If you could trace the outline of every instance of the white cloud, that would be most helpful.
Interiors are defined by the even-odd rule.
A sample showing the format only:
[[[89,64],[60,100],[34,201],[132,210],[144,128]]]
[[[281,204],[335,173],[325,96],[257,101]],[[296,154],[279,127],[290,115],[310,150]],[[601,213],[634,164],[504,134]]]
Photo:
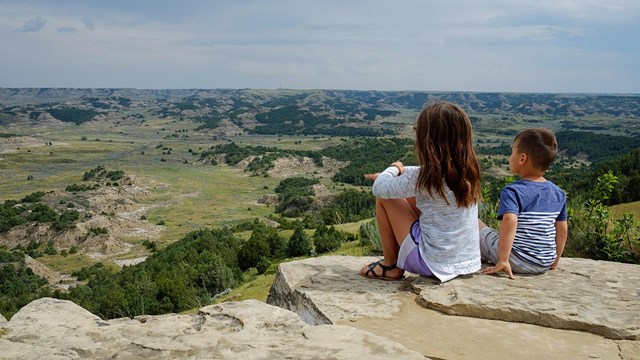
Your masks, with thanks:
[[[16,29],[17,32],[36,32],[41,31],[44,27],[47,21],[47,19],[43,17],[39,16],[35,17],[28,20],[21,26]]]
[[[0,43],[13,51],[0,53],[0,86],[117,86],[144,87],[272,87],[323,88],[512,91],[601,91],[640,92],[640,50],[635,44],[640,32],[640,2],[633,0],[487,0],[483,1],[455,0],[444,2],[413,0],[394,2],[379,0],[269,0],[207,1],[203,0],[138,2],[125,1],[69,0],[63,2],[0,0]],[[16,31],[38,31],[37,35],[26,37]]]

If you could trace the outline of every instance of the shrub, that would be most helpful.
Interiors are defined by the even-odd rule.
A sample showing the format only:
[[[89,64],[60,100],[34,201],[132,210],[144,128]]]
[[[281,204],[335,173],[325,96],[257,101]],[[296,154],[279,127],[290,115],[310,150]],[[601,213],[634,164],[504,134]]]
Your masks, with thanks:
[[[65,191],[72,192],[80,192],[92,190],[94,188],[91,186],[86,184],[82,184],[80,185],[73,183],[75,184],[69,185],[65,188]]]
[[[89,231],[90,233],[95,235],[106,234],[108,233],[108,230],[106,228],[100,227],[91,227]]]
[[[618,179],[610,171],[598,177],[595,185],[588,199],[578,197],[572,200],[569,205],[569,235],[565,249],[565,253],[569,256],[585,256],[593,259],[633,263],[640,263],[640,225],[634,215],[625,213],[621,219],[614,220],[610,210],[604,204],[612,192]]]
[[[54,230],[61,231],[72,227],[75,225],[75,221],[79,219],[79,213],[73,209],[65,211],[53,222],[52,227]]]
[[[106,177],[112,181],[116,181],[119,180],[124,177],[124,172],[121,170],[117,170],[115,171],[111,171],[107,172]]]
[[[258,262],[256,265],[256,269],[258,273],[258,274],[262,275],[263,274],[268,270],[271,263],[264,257],[262,257]]]
[[[52,246],[47,246],[45,250],[45,253],[48,255],[55,255],[57,254],[57,250]]]
[[[44,286],[48,283],[45,279],[33,273],[31,269],[27,267],[22,253],[14,251],[10,253],[0,249],[0,314],[7,318],[11,318],[19,309],[33,300],[41,297],[50,296],[48,289]],[[9,263],[4,263],[6,259]]]
[[[37,249],[30,249],[28,250],[27,251],[27,255],[28,255],[33,258],[38,258],[43,256],[42,252]]]
[[[157,251],[157,245],[155,242],[148,240],[144,240],[142,244],[143,244],[143,246],[152,252]]]
[[[57,217],[57,213],[46,205],[39,203],[34,205],[31,211],[27,218],[30,221],[34,221],[40,223],[46,223],[55,221]]]
[[[34,203],[38,202],[44,197],[45,193],[41,191],[37,191],[39,192],[35,192],[26,196],[22,199],[21,200],[22,203]]]
[[[330,227],[322,226],[317,228],[314,237],[315,251],[318,253],[324,253],[334,251],[338,249],[344,241],[345,241],[346,237],[344,233],[337,230],[332,226]]]
[[[336,196],[331,205],[323,209],[320,214],[325,224],[329,225],[353,222],[369,218],[375,216],[375,198],[370,191],[361,191],[353,189],[346,189]]]
[[[90,171],[84,173],[83,177],[83,181],[93,180],[94,179],[98,178],[106,173],[106,171],[105,167],[100,165],[95,168],[90,170]]]
[[[368,253],[374,255],[378,255],[382,254],[382,249],[381,240],[378,227],[375,220],[362,224],[360,227],[360,243],[363,248],[367,249]]]
[[[309,187],[315,184],[319,184],[319,180],[315,179],[311,179],[302,177],[293,177],[282,180],[275,189],[276,193],[280,194],[288,192],[297,191],[303,192],[306,196],[311,194]]]
[[[252,267],[256,267],[261,260],[266,257],[264,255],[269,253],[269,246],[264,237],[258,236],[253,236],[242,246],[242,247],[238,253],[238,265],[242,271],[244,271]]]
[[[250,223],[252,230],[251,238],[261,238],[268,246],[267,252],[262,255],[269,259],[275,259],[284,257],[286,254],[286,250],[287,244],[285,239],[279,234],[277,229],[263,223],[256,218],[252,223]],[[246,224],[242,226],[244,227],[248,226],[250,224]]]

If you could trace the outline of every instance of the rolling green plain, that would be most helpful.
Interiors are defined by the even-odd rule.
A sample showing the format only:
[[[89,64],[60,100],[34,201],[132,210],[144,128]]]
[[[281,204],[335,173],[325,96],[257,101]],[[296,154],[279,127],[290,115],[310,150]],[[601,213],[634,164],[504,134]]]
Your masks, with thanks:
[[[162,225],[163,229],[154,240],[160,248],[178,240],[193,230],[235,225],[245,221],[274,214],[274,206],[257,203],[262,197],[274,194],[275,187],[286,177],[254,175],[240,167],[222,163],[214,165],[201,161],[199,154],[215,145],[233,142],[240,145],[263,146],[297,150],[318,150],[353,140],[353,136],[307,135],[275,135],[243,133],[221,137],[206,130],[195,130],[203,124],[194,120],[148,114],[150,109],[139,108],[120,111],[123,118],[144,114],[144,120],[45,124],[37,122],[7,125],[0,131],[13,136],[0,138],[0,201],[19,199],[36,191],[63,191],[66,186],[81,182],[84,173],[98,166],[113,170],[122,170],[148,192],[135,200],[144,208],[145,221]],[[513,112],[492,113],[468,111],[473,122],[477,147],[490,147],[500,144],[510,144],[514,134],[525,127],[547,127],[557,131],[575,126],[598,129],[599,134],[623,136],[640,134],[640,124],[635,117],[618,117],[602,114],[580,116],[530,115]],[[72,255],[45,255],[38,259],[53,270],[67,274],[98,261],[117,268],[113,260],[132,259],[148,255],[141,238],[132,233],[120,239],[134,245],[128,253],[96,259],[79,253]],[[260,276],[252,269],[245,274],[246,283],[221,298],[217,301],[251,298],[265,299],[275,268]],[[374,120],[371,124],[392,131],[395,136],[411,138],[417,110],[397,107],[393,115]],[[494,173],[508,174],[507,153],[490,155],[482,155],[480,159],[492,161]],[[328,174],[312,170],[305,176],[316,177],[334,194],[346,185],[334,183]],[[333,254],[363,255],[362,249],[354,242],[344,245]],[[632,212],[640,216],[640,202],[616,205],[614,212]],[[338,229],[356,234],[362,222],[337,225]],[[580,157],[559,156],[565,167],[580,164]],[[284,238],[291,236],[291,230],[283,231]]]
[[[274,189],[283,178],[267,176],[253,176],[239,168],[230,167],[225,164],[215,165],[201,163],[197,154],[213,145],[229,142],[212,139],[210,135],[194,131],[198,124],[188,121],[176,121],[165,119],[149,119],[142,124],[102,126],[98,124],[84,125],[67,124],[8,129],[12,134],[29,137],[29,141],[11,146],[5,142],[0,159],[0,200],[18,199],[37,191],[59,191],[74,183],[81,183],[83,174],[91,169],[101,165],[110,170],[118,169],[135,178],[136,182],[148,190],[148,194],[137,201],[149,211],[145,214],[148,221],[155,224],[162,222],[165,229],[155,241],[161,246],[174,242],[193,230],[234,225],[257,217],[261,218],[274,213],[274,207],[257,203],[262,196],[274,193]],[[338,138],[294,136],[241,135],[231,140],[240,144],[270,146],[301,150],[315,150],[342,142]],[[96,261],[80,254],[66,256],[58,255],[46,255],[38,259],[53,270],[68,274]],[[140,239],[133,236],[122,239],[134,245],[129,253],[100,259],[109,266],[113,266],[113,260],[135,258],[148,254]],[[359,224],[346,224],[338,227],[354,233],[358,231]],[[325,177],[322,182],[328,185],[333,183]],[[171,149],[171,154],[163,153],[164,147]]]

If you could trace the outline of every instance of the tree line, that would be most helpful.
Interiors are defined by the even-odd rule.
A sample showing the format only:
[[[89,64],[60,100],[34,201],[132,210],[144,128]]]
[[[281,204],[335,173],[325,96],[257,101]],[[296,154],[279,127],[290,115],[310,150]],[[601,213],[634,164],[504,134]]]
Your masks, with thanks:
[[[11,251],[0,249],[0,313],[9,318],[20,308],[35,298],[49,296],[73,301],[93,313],[105,318],[131,317],[145,314],[149,315],[183,311],[208,304],[217,296],[237,286],[243,279],[243,271],[255,267],[260,275],[287,258],[308,256],[337,249],[345,241],[354,239],[332,227],[321,226],[311,236],[306,232],[302,223],[298,222],[290,239],[285,239],[278,230],[256,219],[239,225],[235,230],[252,229],[249,240],[243,241],[229,228],[195,230],[163,249],[155,251],[143,263],[124,267],[118,272],[100,262],[72,273],[84,284],[69,288],[68,292],[52,290],[45,286],[47,281],[37,276],[25,265],[23,252],[17,249]]]

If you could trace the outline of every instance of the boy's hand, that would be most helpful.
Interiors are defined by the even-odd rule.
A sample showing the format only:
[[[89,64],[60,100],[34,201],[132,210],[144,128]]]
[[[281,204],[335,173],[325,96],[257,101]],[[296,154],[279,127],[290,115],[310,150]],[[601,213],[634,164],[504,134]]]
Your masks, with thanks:
[[[500,272],[505,272],[508,276],[511,279],[515,279],[508,261],[504,262],[498,262],[494,267],[486,268],[481,271],[484,274],[492,274]]]

